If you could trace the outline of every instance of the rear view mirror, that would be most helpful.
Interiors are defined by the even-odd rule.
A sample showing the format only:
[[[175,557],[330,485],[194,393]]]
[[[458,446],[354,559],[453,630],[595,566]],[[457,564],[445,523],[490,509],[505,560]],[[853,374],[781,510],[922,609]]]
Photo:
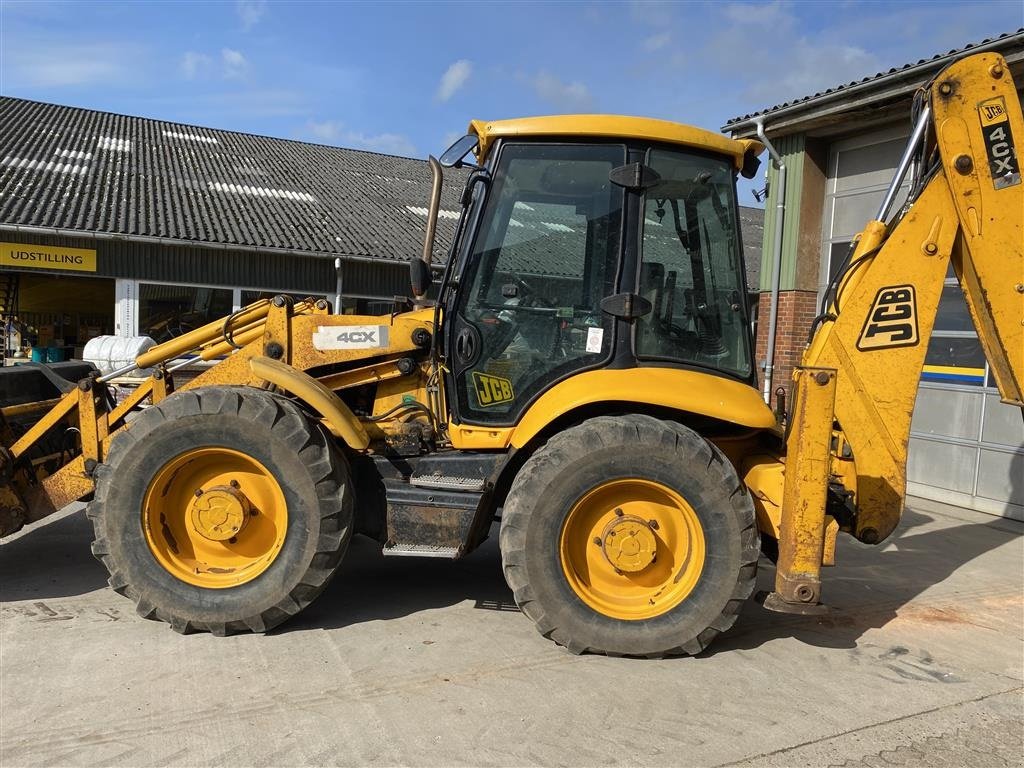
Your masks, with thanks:
[[[440,164],[444,167],[460,167],[464,158],[478,147],[478,139],[476,135],[472,134],[468,134],[459,139],[450,146],[441,156],[439,160]]]
[[[431,268],[418,256],[410,258],[410,275],[412,290],[414,297],[418,299],[426,295],[431,285],[432,281]]]

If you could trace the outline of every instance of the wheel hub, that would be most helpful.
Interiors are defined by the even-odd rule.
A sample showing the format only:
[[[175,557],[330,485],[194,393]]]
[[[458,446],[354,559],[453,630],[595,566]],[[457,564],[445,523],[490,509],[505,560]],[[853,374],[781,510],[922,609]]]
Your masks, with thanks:
[[[601,537],[603,554],[610,564],[619,571],[633,573],[644,570],[655,560],[657,551],[657,539],[647,521],[635,515],[625,515],[614,518],[605,527]]]
[[[206,490],[199,489],[190,506],[190,520],[195,531],[208,540],[218,542],[225,541],[237,536],[247,523],[251,513],[251,506],[249,501],[240,489],[230,486],[220,485]]]

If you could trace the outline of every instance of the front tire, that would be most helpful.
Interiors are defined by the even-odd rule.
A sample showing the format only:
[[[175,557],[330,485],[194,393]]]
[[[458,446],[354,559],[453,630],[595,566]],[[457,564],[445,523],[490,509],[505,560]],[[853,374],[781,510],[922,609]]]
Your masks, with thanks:
[[[322,591],[340,563],[352,534],[353,504],[347,462],[332,446],[320,426],[305,416],[294,403],[278,395],[247,387],[208,387],[175,394],[143,413],[114,438],[104,463],[96,469],[96,495],[86,511],[94,526],[93,552],[110,573],[110,586],[136,603],[139,615],[169,623],[177,632],[206,631],[219,635],[240,631],[265,632],[302,610]]]
[[[752,499],[730,463],[717,448],[684,426],[640,415],[594,418],[553,437],[525,463],[513,483],[502,514],[500,541],[505,577],[522,611],[535,622],[540,633],[572,651],[648,657],[698,653],[732,624],[754,589],[759,542]]]

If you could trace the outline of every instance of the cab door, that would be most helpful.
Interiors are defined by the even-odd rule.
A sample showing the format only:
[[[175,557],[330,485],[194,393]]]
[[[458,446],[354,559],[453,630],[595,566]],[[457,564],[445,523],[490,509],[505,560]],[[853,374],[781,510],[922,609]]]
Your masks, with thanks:
[[[611,356],[614,317],[601,312],[600,301],[614,292],[621,247],[623,189],[609,181],[609,172],[625,163],[626,147],[620,144],[562,144],[532,143],[507,143],[501,148],[457,295],[446,344],[459,421],[472,424],[513,425],[535,397],[560,380],[584,369],[599,367]]]

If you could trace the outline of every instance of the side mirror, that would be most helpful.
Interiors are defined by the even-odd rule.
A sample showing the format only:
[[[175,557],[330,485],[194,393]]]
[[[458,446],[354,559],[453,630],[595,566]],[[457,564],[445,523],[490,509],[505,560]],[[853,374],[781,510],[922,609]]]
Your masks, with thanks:
[[[452,144],[440,157],[440,164],[444,167],[461,167],[464,159],[470,152],[475,151],[478,145],[478,139],[476,135],[469,134],[462,137]]]
[[[413,295],[417,300],[426,295],[432,283],[431,268],[418,256],[410,257],[410,277]]]

